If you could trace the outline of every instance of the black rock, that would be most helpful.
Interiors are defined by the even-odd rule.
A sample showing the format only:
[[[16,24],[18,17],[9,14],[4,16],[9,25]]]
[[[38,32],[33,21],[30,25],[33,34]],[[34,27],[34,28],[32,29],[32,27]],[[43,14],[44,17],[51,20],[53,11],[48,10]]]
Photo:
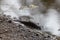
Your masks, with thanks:
[[[10,20],[7,21],[10,23],[12,23],[12,21]]]
[[[20,22],[27,26],[30,26],[28,27],[33,28],[41,30],[41,27],[30,21],[29,22],[23,21],[18,21]]]

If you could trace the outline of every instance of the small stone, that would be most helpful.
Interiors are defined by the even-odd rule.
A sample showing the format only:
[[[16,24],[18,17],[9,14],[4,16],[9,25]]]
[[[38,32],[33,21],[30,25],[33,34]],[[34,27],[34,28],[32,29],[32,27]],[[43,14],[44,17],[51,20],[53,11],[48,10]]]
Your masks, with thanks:
[[[12,23],[12,21],[10,20],[7,21],[10,23]]]
[[[39,36],[37,33],[36,36]]]
[[[0,37],[1,40],[3,38],[1,37]]]
[[[49,34],[48,37],[49,38],[50,38]]]

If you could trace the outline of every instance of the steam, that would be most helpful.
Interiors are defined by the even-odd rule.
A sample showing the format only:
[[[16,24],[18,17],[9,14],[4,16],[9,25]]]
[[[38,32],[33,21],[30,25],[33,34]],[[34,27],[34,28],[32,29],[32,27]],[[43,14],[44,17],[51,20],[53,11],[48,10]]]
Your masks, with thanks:
[[[58,20],[59,22],[58,17],[59,14],[56,9],[48,9],[48,12],[45,14],[47,14],[46,21],[44,27],[45,30],[51,32],[52,34],[59,35],[60,34],[58,30],[59,30],[59,25]]]

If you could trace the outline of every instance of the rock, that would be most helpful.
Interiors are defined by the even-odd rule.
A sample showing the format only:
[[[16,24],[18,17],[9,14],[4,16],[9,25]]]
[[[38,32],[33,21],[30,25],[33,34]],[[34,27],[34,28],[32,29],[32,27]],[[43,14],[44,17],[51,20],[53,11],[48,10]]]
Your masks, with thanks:
[[[57,40],[56,37],[57,36],[53,36],[45,32],[43,32],[40,30],[35,29],[35,30],[27,27],[25,26],[20,26],[22,25],[18,26],[14,23],[15,22],[10,23],[6,20],[4,20],[3,23],[1,21],[0,24],[1,22],[0,27],[0,39],[5,40]],[[0,16],[2,19],[3,17]],[[4,19],[6,19],[5,17]]]

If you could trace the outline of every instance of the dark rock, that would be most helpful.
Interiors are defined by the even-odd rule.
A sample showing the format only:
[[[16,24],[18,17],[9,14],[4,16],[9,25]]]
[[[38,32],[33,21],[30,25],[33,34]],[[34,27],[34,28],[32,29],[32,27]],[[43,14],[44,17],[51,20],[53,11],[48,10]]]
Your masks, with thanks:
[[[10,20],[7,21],[10,23],[12,23],[12,21]]]
[[[41,27],[36,25],[35,23],[29,21],[29,22],[22,21],[18,21],[20,22],[27,26],[30,26],[28,27],[33,28],[41,30]]]

